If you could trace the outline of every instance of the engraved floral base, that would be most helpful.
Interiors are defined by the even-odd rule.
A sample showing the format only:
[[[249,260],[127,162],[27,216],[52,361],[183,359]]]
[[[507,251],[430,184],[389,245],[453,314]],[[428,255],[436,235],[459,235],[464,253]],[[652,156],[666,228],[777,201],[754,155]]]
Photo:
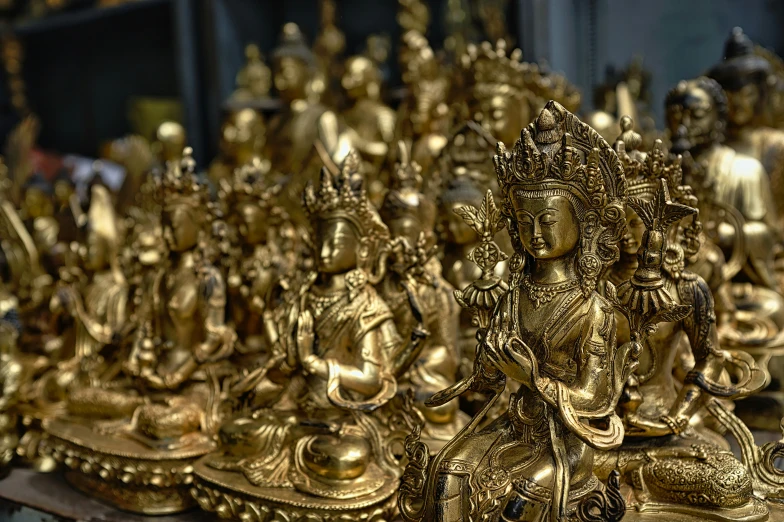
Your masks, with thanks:
[[[84,493],[96,498],[121,510],[146,515],[162,515],[179,513],[195,507],[195,503],[186,486],[174,487],[150,487],[126,486],[121,483],[104,481],[93,475],[83,474],[79,471],[68,471],[65,475],[66,480],[74,487]]]
[[[137,452],[133,441],[126,441],[113,434],[83,439],[74,434],[83,435],[88,432],[80,426],[81,431],[73,430],[77,425],[45,423],[46,435],[39,441],[38,454],[42,457],[49,457],[65,470],[65,477],[71,485],[85,493],[125,511],[150,515],[158,515],[178,513],[194,507],[195,503],[189,492],[193,479],[193,462],[212,448],[211,444],[185,452]],[[129,448],[126,452],[116,451],[117,446]]]
[[[195,480],[190,492],[202,510],[215,513],[222,519],[234,520],[244,522],[392,522],[397,517],[397,484],[365,500],[359,499],[351,503],[331,501],[309,497],[309,501],[303,502],[304,495],[288,488],[253,488],[240,474],[212,471],[196,463]],[[239,487],[231,487],[225,477],[236,478]]]
[[[769,510],[764,501],[753,499],[749,503],[741,508],[728,509],[718,508],[702,508],[695,506],[690,506],[656,502],[641,502],[628,508],[623,522],[650,521],[660,520],[664,522],[694,522],[703,521],[726,522],[752,522],[772,520],[769,516]],[[653,518],[657,514],[661,516]]]

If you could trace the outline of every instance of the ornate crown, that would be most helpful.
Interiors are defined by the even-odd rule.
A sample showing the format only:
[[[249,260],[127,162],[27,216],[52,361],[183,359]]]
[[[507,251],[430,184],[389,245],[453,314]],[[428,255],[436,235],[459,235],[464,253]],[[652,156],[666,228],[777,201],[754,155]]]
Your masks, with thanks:
[[[666,181],[671,196],[680,203],[696,207],[696,199],[691,188],[683,183],[682,159],[680,155],[670,155],[660,139],[655,140],[652,149],[647,152],[640,151],[642,140],[640,135],[632,130],[633,122],[630,117],[624,116],[621,120],[622,133],[615,142],[614,147],[623,165],[627,184],[627,193],[629,197],[652,199],[659,190],[660,180]]]
[[[426,210],[432,210],[432,206],[427,204],[421,191],[423,182],[420,165],[411,159],[410,146],[401,140],[398,144],[398,160],[392,173],[390,184],[390,188],[385,197],[381,209],[382,218],[387,219],[402,215],[411,215],[419,219],[427,218]]]
[[[497,154],[494,159],[498,179],[502,192],[508,201],[512,187],[535,189],[562,187],[578,198],[582,207],[576,210],[601,209],[611,202],[625,196],[626,189],[622,166],[617,155],[601,136],[589,126],[578,119],[557,102],[549,101],[535,121],[523,130],[512,151],[507,151],[503,143],[498,143]]]
[[[618,155],[596,131],[573,115],[557,102],[550,100],[535,121],[522,131],[511,152],[507,151],[503,143],[499,143],[494,161],[503,200],[503,212],[512,222],[516,219],[512,205],[513,198],[538,198],[553,195],[563,196],[571,201],[580,219],[581,232],[580,251],[577,267],[584,293],[593,290],[602,272],[619,257],[618,244],[625,230],[624,204],[626,197],[626,181]],[[509,226],[509,231],[518,254],[524,255],[515,226]]]
[[[484,98],[498,94],[509,95],[516,95],[523,94],[526,90],[526,78],[531,64],[522,61],[522,50],[514,49],[511,53],[507,53],[507,43],[503,40],[499,40],[494,47],[490,42],[485,41],[478,46],[474,44],[469,44],[465,52],[461,57],[461,64],[467,75],[467,84],[473,88],[473,97],[478,98]]]
[[[193,157],[193,149],[187,146],[183,151],[182,159],[178,161],[167,161],[165,170],[160,179],[158,190],[158,197],[161,204],[165,207],[169,207],[179,204],[187,204],[195,207],[206,206],[209,200],[208,186],[200,181],[196,173],[196,163]]]
[[[252,161],[234,170],[230,185],[224,187],[225,197],[230,198],[236,201],[250,199],[257,203],[260,207],[267,208],[273,208],[276,204],[276,199],[281,190],[281,185],[276,185],[270,186],[265,179],[269,171],[269,164],[260,158],[255,157]]]
[[[317,222],[334,219],[344,219],[350,221],[363,236],[381,240],[389,238],[389,231],[380,218],[376,210],[368,199],[364,184],[363,176],[360,172],[361,158],[355,150],[351,150],[341,166],[339,174],[334,177],[326,167],[322,168],[320,181],[317,189],[312,182],[308,182],[303,197],[303,206],[314,228]]]

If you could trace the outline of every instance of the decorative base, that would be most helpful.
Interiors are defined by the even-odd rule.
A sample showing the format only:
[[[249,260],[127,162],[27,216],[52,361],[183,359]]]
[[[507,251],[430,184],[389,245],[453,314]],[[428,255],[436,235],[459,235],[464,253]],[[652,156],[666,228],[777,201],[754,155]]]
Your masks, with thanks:
[[[763,501],[755,497],[744,506],[732,509],[710,508],[704,508],[653,501],[645,501],[639,497],[645,496],[627,485],[621,485],[621,492],[626,504],[626,513],[622,522],[702,522],[706,521],[723,522],[749,522],[783,520],[777,517],[774,513],[784,514],[784,508],[780,512],[773,503]]]
[[[75,420],[50,419],[43,422],[45,434],[39,449],[40,455],[50,457],[66,468],[66,479],[76,488],[122,510],[149,515],[174,514],[194,507],[194,501],[188,492],[193,480],[193,462],[215,448],[215,444],[208,438],[198,434],[176,449],[153,448],[131,437],[126,433],[98,434],[92,427]]]
[[[194,463],[194,482],[191,492],[202,510],[217,513],[220,518],[248,522],[269,522],[281,520],[316,522],[344,522],[349,520],[359,522],[379,522],[393,519],[396,512],[398,482],[390,483],[374,493],[358,499],[344,500],[324,499],[311,496],[290,488],[265,488],[253,486],[238,473],[217,470],[209,467],[201,461]]]
[[[109,483],[94,475],[86,475],[78,471],[66,471],[65,476],[68,483],[76,489],[120,510],[147,515],[163,515],[179,513],[195,507],[195,502],[189,492],[187,487],[154,488],[148,487],[129,487],[122,484]]]

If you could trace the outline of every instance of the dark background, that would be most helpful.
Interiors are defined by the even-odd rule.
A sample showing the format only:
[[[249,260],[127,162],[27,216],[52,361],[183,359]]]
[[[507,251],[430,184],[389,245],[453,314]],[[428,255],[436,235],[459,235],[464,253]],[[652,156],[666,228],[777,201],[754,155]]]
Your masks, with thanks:
[[[281,25],[289,20],[298,23],[311,44],[319,27],[318,0],[139,0],[109,9],[88,8],[57,13],[43,19],[11,24],[25,47],[24,71],[30,107],[42,119],[40,146],[54,151],[95,156],[101,142],[129,133],[128,103],[132,96],[180,97],[183,104],[189,139],[202,166],[216,153],[221,102],[233,92],[235,75],[244,62],[244,44],[255,41],[267,57],[275,46]],[[634,55],[643,55],[645,67],[652,73],[653,108],[660,119],[663,96],[678,80],[697,76],[721,58],[724,41],[735,24],[741,26],[753,40],[780,53],[784,52],[784,2],[776,0],[511,0],[508,18],[511,31],[527,60],[546,59],[552,68],[562,72],[584,91],[583,111],[591,109],[592,87],[603,81],[606,65],[625,66]],[[395,55],[400,31],[396,21],[397,0],[337,0],[338,24],[346,35],[348,53],[359,52],[370,33],[388,33],[393,43],[390,63],[392,84],[400,84]],[[431,0],[430,44],[438,49],[445,36],[443,19],[447,0]],[[4,138],[16,120],[2,82],[0,89],[0,140]]]

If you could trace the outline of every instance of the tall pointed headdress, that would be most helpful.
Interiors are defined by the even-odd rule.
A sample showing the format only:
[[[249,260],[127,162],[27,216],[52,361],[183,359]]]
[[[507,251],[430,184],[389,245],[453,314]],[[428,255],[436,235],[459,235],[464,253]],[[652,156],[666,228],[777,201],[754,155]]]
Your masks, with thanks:
[[[522,131],[512,150],[508,151],[503,143],[499,143],[494,161],[503,203],[502,212],[514,223],[516,218],[512,203],[515,198],[538,198],[556,195],[565,197],[571,202],[580,220],[581,229],[580,250],[577,267],[584,293],[593,290],[600,276],[619,256],[618,244],[625,230],[626,181],[618,155],[598,133],[558,103],[550,100],[535,121]],[[524,254],[515,226],[509,226],[509,231],[518,254]]]

